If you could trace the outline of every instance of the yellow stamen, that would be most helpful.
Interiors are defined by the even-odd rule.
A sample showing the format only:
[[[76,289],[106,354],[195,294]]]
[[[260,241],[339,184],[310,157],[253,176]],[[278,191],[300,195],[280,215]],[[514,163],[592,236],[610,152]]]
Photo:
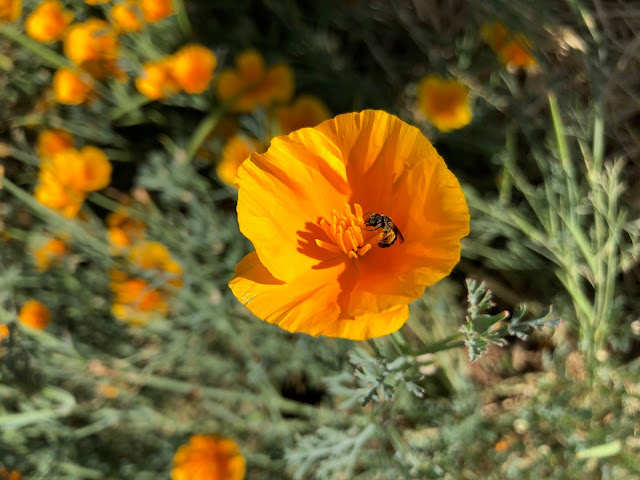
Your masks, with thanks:
[[[319,220],[319,225],[327,238],[314,240],[317,246],[333,253],[345,253],[349,259],[356,259],[365,254],[372,249],[372,245],[379,241],[383,237],[383,232],[378,232],[369,234],[370,229],[365,228],[362,207],[358,204],[351,205],[345,204],[340,215],[336,209],[333,209],[330,222],[323,218]],[[369,235],[369,239],[364,237]]]

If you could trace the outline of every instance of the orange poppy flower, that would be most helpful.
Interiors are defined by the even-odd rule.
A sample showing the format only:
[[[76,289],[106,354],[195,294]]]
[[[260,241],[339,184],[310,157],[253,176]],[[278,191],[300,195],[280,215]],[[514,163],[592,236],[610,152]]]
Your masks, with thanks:
[[[12,22],[16,20],[20,17],[22,10],[22,4],[21,0],[0,0],[0,22]]]
[[[8,338],[10,334],[9,328],[8,325],[4,324],[0,325],[0,340],[2,340],[4,338]]]
[[[174,14],[173,4],[172,0],[138,0],[139,7],[141,10],[145,21],[152,23],[163,19]]]
[[[146,230],[146,225],[139,219],[130,217],[124,208],[106,216],[107,235],[110,242],[116,251],[126,248],[140,241],[144,238]]]
[[[144,64],[141,74],[135,79],[135,84],[138,91],[148,98],[154,100],[167,98],[179,91],[179,86],[174,75],[172,62],[167,58],[158,61],[148,62]]]
[[[293,72],[287,64],[279,64],[267,69],[261,54],[255,50],[248,50],[238,55],[236,59],[236,70],[227,69],[220,73],[217,84],[217,95],[221,100],[226,101],[239,96],[231,107],[232,111],[251,112],[258,107],[266,107],[276,102],[287,102],[291,98],[294,88],[294,79]]]
[[[127,78],[125,74],[121,71],[117,65],[119,49],[117,34],[106,21],[95,18],[91,18],[85,22],[73,24],[69,29],[64,41],[63,51],[73,64],[85,70],[98,79],[111,75],[119,79]]]
[[[111,9],[111,15],[113,19],[116,30],[120,32],[137,32],[142,31],[143,28],[142,13],[137,5],[136,0],[126,0],[128,1],[114,5]]]
[[[153,270],[158,274],[170,274],[168,280],[157,286],[151,284],[145,279],[130,276],[123,272],[116,270],[111,270],[111,289],[115,295],[111,311],[115,317],[131,325],[143,326],[149,323],[155,316],[166,315],[169,310],[168,300],[173,292],[166,285],[179,289],[182,285],[182,268],[170,255],[166,247],[158,242],[144,242],[131,247],[128,253],[128,259],[137,267],[146,270]]]
[[[7,468],[3,467],[1,468],[0,469],[0,480],[19,480],[23,479],[21,473],[16,470],[9,471]]]
[[[213,73],[217,64],[217,59],[214,53],[209,49],[201,45],[195,44],[191,44],[183,47],[172,56],[171,62],[173,75],[179,84],[181,88],[190,94],[202,93],[208,88],[213,76]]]
[[[92,78],[87,74],[80,71],[65,67],[61,67],[55,72],[52,83],[53,87],[54,99],[59,103],[69,105],[79,105],[87,100],[92,90]]]
[[[56,154],[49,160],[42,163],[42,170],[49,170],[62,185],[76,191],[83,192],[97,191],[107,186],[110,181],[112,166],[105,154],[99,148],[92,146],[85,146],[79,151],[75,149],[68,149]]]
[[[130,325],[139,326],[145,326],[156,316],[164,316],[168,311],[168,304],[165,298],[166,295],[158,289],[152,287],[149,282],[143,279],[135,277],[122,280],[112,274],[111,290],[115,293],[111,311],[115,318]]]
[[[227,142],[222,150],[221,156],[221,160],[216,169],[218,177],[225,183],[230,186],[235,187],[234,182],[238,169],[242,162],[248,158],[254,152],[261,151],[261,147],[259,143],[254,140],[241,135],[236,135]]]
[[[428,75],[422,79],[418,87],[418,105],[429,121],[442,132],[446,132],[464,127],[472,120],[472,114],[469,105],[468,88],[454,79],[446,80],[434,75]]]
[[[112,0],[85,0],[85,3],[89,5],[97,5],[109,3]]]
[[[38,202],[48,207],[57,211],[62,215],[68,218],[75,217],[80,210],[86,196],[86,193],[69,188],[61,183],[52,170],[48,168],[40,171],[39,178],[39,182],[34,191],[34,196]]]
[[[172,274],[178,276],[182,274],[182,269],[178,263],[171,257],[167,248],[159,242],[146,242],[134,246],[130,251],[128,257],[132,263],[144,269],[152,269]],[[182,282],[177,278],[167,282],[174,286],[181,286]]]
[[[295,100],[291,106],[280,107],[277,112],[277,116],[280,128],[282,134],[287,134],[295,130],[306,127],[313,127],[330,117],[330,112],[324,103],[317,97],[310,95],[301,95]]]
[[[244,478],[246,468],[245,459],[241,454],[236,443],[229,439],[217,437],[212,435],[195,435],[190,438],[189,443],[178,448],[173,461],[174,467],[171,473],[171,480],[240,480]]]
[[[50,321],[50,311],[43,303],[37,300],[31,299],[24,303],[18,315],[20,322],[32,328],[42,330],[46,328]]]
[[[60,129],[47,129],[40,133],[37,140],[37,150],[38,156],[42,159],[50,158],[57,153],[73,147],[73,140],[72,136],[68,131]]]
[[[501,22],[496,21],[483,24],[481,30],[481,34],[487,43],[498,55],[502,64],[506,67],[514,67],[529,68],[535,65],[536,61],[530,50],[528,38],[521,34],[512,34]]]
[[[54,262],[58,261],[62,257],[69,252],[69,249],[64,241],[60,239],[52,238],[36,248],[33,252],[34,262],[38,270],[42,272],[48,270]]]
[[[466,201],[458,182],[430,143],[416,128],[385,112],[369,111],[340,115],[313,128],[303,128],[285,136],[274,138],[265,154],[254,154],[240,166],[236,180],[239,190],[237,209],[240,230],[256,247],[236,266],[235,275],[229,284],[234,295],[258,317],[290,331],[360,340],[387,334],[398,330],[408,318],[408,303],[422,295],[425,287],[447,276],[460,259],[460,239],[469,232],[469,216]],[[399,233],[385,219],[392,221]]]
[[[42,42],[47,42],[56,41],[62,39],[64,32],[73,19],[73,12],[65,10],[59,0],[44,0],[27,18],[25,24],[26,33],[35,40]]]

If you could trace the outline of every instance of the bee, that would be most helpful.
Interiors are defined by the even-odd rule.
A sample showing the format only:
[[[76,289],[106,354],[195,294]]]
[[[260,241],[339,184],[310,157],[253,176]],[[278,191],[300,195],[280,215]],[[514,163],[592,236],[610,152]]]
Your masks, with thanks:
[[[401,244],[404,242],[404,238],[402,234],[391,218],[385,215],[381,214],[368,212],[365,216],[369,215],[364,222],[365,226],[374,227],[366,231],[373,231],[382,229],[384,235],[378,243],[378,246],[382,248],[387,248],[391,246],[399,239]]]

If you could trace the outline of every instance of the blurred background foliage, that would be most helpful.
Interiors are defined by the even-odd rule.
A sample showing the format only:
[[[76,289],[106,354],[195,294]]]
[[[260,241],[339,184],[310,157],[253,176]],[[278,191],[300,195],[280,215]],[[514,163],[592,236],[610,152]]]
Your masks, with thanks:
[[[399,334],[360,343],[288,333],[255,319],[226,289],[235,265],[252,247],[239,232],[235,216],[235,190],[218,180],[215,171],[228,132],[242,131],[267,143],[274,131],[268,111],[243,114],[225,114],[211,89],[200,95],[178,94],[162,101],[146,101],[129,85],[106,79],[98,89],[100,99],[83,106],[56,105],[51,96],[52,71],[63,58],[57,45],[42,47],[20,36],[21,22],[0,26],[0,154],[4,176],[0,193],[0,323],[12,325],[0,348],[0,466],[34,479],[169,478],[174,452],[194,433],[215,433],[235,440],[247,461],[247,479],[551,478],[640,478],[639,285],[638,277],[639,77],[640,10],[632,1],[472,1],[452,0],[299,2],[267,0],[174,2],[178,14],[121,40],[126,55],[120,66],[134,78],[141,65],[195,41],[214,50],[220,67],[233,67],[235,55],[251,47],[261,52],[268,66],[285,61],[295,73],[295,93],[319,96],[333,115],[368,108],[384,109],[421,128],[463,184],[471,212],[471,235],[463,241],[462,260],[450,277],[431,287],[411,307],[411,318]],[[137,328],[113,318],[109,270],[117,265],[106,238],[105,217],[126,202],[147,225],[147,238],[163,243],[182,268],[182,288],[175,288],[170,314]],[[38,176],[37,132],[51,126],[71,131],[78,145],[98,145],[115,165],[110,186],[101,193],[90,193],[81,220],[66,220],[37,203],[30,194]],[[492,314],[526,303],[536,317],[551,303],[562,324],[521,338],[509,330],[473,364],[458,332],[468,318],[464,277],[480,280],[493,292]],[[417,83],[429,72],[454,77],[470,88],[474,120],[463,129],[443,134],[430,125],[416,104]],[[482,24],[496,20],[527,37],[538,64],[530,70],[505,68],[481,36]],[[65,234],[71,251],[65,262],[39,272],[30,254],[45,237]],[[51,308],[52,324],[42,332],[14,323],[21,304],[34,296]],[[106,14],[103,7],[64,1],[79,21]],[[30,12],[38,2],[24,1],[23,12]]]

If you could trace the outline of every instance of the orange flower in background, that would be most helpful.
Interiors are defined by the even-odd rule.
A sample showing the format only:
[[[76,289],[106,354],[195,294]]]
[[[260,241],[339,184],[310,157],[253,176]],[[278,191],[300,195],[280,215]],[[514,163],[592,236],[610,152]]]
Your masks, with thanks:
[[[529,68],[535,65],[536,61],[530,50],[528,38],[521,34],[512,34],[501,22],[495,21],[483,25],[480,32],[487,43],[498,55],[502,64],[506,67],[514,67]]]
[[[168,305],[164,295],[160,290],[153,288],[149,282],[140,278],[128,278],[122,279],[112,272],[111,281],[111,288],[114,294],[114,301],[111,310],[114,317],[131,325],[138,326],[145,326],[152,320],[154,316],[164,316],[168,311]]]
[[[220,73],[216,88],[218,97],[225,102],[239,95],[231,107],[232,111],[251,112],[258,107],[267,107],[276,102],[286,102],[290,100],[294,89],[294,79],[293,72],[287,64],[279,64],[267,69],[261,54],[255,50],[247,50],[238,55],[236,59],[236,69],[227,69]]]
[[[34,191],[34,196],[38,202],[58,212],[65,217],[70,218],[75,217],[80,210],[86,196],[86,193],[71,189],[62,184],[56,177],[53,171],[47,169],[41,171],[39,175],[39,182]]]
[[[171,64],[173,74],[181,88],[190,94],[202,93],[208,88],[211,82],[215,68],[217,64],[217,59],[214,53],[209,49],[201,45],[195,44],[191,44],[183,47],[172,56]]]
[[[49,309],[42,302],[32,299],[24,303],[18,314],[18,318],[21,323],[35,329],[44,330],[48,325],[51,317]]]
[[[22,4],[21,0],[0,0],[0,22],[12,22],[16,20],[20,17],[22,10]]]
[[[0,325],[0,340],[2,340],[4,338],[8,338],[10,334],[9,328],[8,325],[4,324]],[[0,468],[0,472],[2,471]],[[2,478],[0,475],[0,479]]]
[[[40,133],[37,140],[37,154],[42,159],[50,158],[57,153],[65,150],[69,148],[73,148],[74,144],[72,136],[68,131],[60,129],[47,129]]]
[[[421,296],[425,288],[449,274],[460,258],[460,239],[469,232],[469,212],[460,185],[428,140],[416,129],[384,111],[368,111],[340,115],[313,128],[303,128],[288,135],[274,138],[265,154],[254,154],[240,166],[236,180],[239,188],[237,210],[240,229],[256,248],[238,264],[229,286],[240,302],[261,319],[290,331],[360,340],[384,335],[398,330],[408,318],[408,303]],[[380,217],[374,217],[373,213],[387,216],[399,233]]]
[[[142,220],[129,216],[125,208],[108,214],[105,221],[107,227],[107,236],[111,244],[114,248],[116,252],[120,250],[128,247],[144,239],[146,232],[146,226]]]
[[[138,4],[145,20],[146,21],[151,23],[156,22],[174,14],[173,1],[171,0],[138,0]]]
[[[133,246],[128,255],[130,261],[135,265],[143,269],[150,269],[171,274],[169,279],[166,283],[175,287],[182,287],[182,281],[180,277],[182,274],[182,269],[178,263],[171,257],[169,252],[165,246],[158,242],[144,242],[144,243]]]
[[[167,281],[158,281],[158,285],[153,285],[145,279],[131,276],[124,272],[116,270],[111,270],[111,289],[114,294],[112,310],[114,317],[131,325],[142,326],[147,325],[154,317],[167,315],[169,308],[168,301],[173,292],[169,287],[178,288],[182,287],[182,268],[170,255],[166,247],[158,242],[144,242],[133,246],[129,251],[128,256],[129,261],[136,267],[147,271],[157,277],[167,276]]]
[[[442,132],[447,132],[464,127],[471,121],[472,115],[469,104],[468,91],[467,87],[454,79],[446,80],[434,75],[428,75],[422,79],[418,87],[418,106],[432,124]]]
[[[173,74],[173,67],[171,62],[167,58],[162,60],[144,63],[141,74],[135,79],[135,84],[138,91],[148,98],[154,100],[167,98],[179,91],[179,86]]]
[[[126,78],[126,74],[121,71],[117,65],[119,50],[117,35],[107,22],[95,18],[91,18],[85,22],[73,24],[69,29],[64,41],[64,52],[73,64],[85,70],[95,77],[100,78],[108,76],[113,76],[120,80]]]
[[[171,473],[171,480],[242,480],[245,474],[246,463],[238,448],[237,444],[231,440],[211,435],[193,435],[188,443],[178,448],[173,460],[174,467]]]
[[[65,242],[60,239],[53,238],[48,240],[36,248],[33,252],[34,262],[38,270],[42,272],[48,270],[53,264],[59,260],[70,251]]]
[[[84,192],[97,191],[107,186],[110,181],[112,168],[111,164],[105,154],[98,148],[91,146],[85,146],[81,150],[69,149],[60,152],[53,156],[50,160],[43,162],[41,169],[49,169],[61,184],[73,190]]]
[[[306,127],[313,127],[330,117],[330,113],[327,107],[319,98],[309,95],[301,95],[289,106],[279,108],[277,112],[277,117],[282,134],[287,134],[298,129]]]
[[[74,148],[71,148],[58,152],[50,158],[46,158],[42,162],[39,174],[39,182],[34,192],[35,198],[44,205],[57,211],[65,217],[73,217],[78,214],[87,192],[99,190],[107,186],[110,181],[112,166],[105,154],[98,148],[91,146],[85,146],[79,151]]]
[[[21,473],[16,470],[9,471],[7,468],[3,467],[1,468],[0,469],[0,480],[19,480],[23,479]]]
[[[42,42],[48,42],[61,40],[66,29],[73,19],[73,12],[65,10],[59,0],[45,0],[26,18],[25,29],[27,34],[35,40]]]
[[[105,4],[110,2],[110,0],[85,0],[85,3],[89,5],[96,5]]]
[[[61,67],[55,73],[53,79],[53,87],[54,99],[59,103],[70,105],[78,105],[86,101],[93,89],[93,82],[90,76],[84,72],[65,67]]]
[[[216,169],[218,177],[225,183],[230,186],[235,187],[234,182],[238,169],[242,162],[251,156],[253,152],[263,151],[261,145],[256,141],[241,135],[234,135],[225,145],[221,153],[221,160]]]
[[[114,25],[117,31],[122,32],[137,32],[142,31],[143,28],[142,13],[138,7],[136,0],[128,0],[125,2],[116,4],[111,9],[111,15],[114,21]]]

